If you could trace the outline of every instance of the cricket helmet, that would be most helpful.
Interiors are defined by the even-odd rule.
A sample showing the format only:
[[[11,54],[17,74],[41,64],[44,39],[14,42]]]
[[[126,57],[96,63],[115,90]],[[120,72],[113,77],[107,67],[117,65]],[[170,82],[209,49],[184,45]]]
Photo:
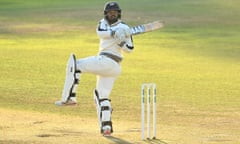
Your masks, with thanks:
[[[113,10],[120,12],[119,13],[118,18],[121,18],[121,9],[118,3],[116,2],[107,2],[104,7],[104,15],[106,19],[107,12]]]

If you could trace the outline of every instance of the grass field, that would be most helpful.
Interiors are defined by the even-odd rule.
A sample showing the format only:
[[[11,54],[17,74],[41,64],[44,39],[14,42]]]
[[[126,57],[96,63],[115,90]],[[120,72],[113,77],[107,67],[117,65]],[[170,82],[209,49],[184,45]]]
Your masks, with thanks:
[[[203,0],[199,1],[187,0],[173,0],[169,1],[163,0],[118,0],[123,10],[123,20],[132,26],[160,19],[165,21],[166,26],[161,30],[134,37],[135,49],[133,53],[124,55],[125,57],[122,63],[122,73],[115,83],[111,96],[113,109],[113,120],[114,130],[113,137],[108,138],[102,137],[99,133],[95,107],[93,99],[92,92],[95,87],[95,76],[90,74],[82,75],[78,93],[79,104],[74,107],[59,108],[54,105],[54,101],[60,98],[65,76],[65,66],[70,53],[75,53],[78,58],[97,55],[99,42],[95,32],[96,24],[102,17],[104,1],[93,0],[89,1],[67,0],[38,1],[34,0],[0,0],[0,144],[35,144],[96,143],[103,144],[107,143],[122,144],[134,143],[139,144],[149,143],[160,144],[239,144],[240,126],[240,39],[240,0]],[[157,86],[157,140],[151,141],[141,141],[140,96],[140,89],[143,82],[155,82]]]

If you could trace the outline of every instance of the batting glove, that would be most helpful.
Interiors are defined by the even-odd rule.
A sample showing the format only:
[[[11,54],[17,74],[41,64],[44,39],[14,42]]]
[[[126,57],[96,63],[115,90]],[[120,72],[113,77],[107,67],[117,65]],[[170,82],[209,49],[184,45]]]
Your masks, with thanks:
[[[120,28],[116,30],[114,36],[115,40],[119,43],[121,43],[121,42],[126,40],[126,37],[125,30]]]

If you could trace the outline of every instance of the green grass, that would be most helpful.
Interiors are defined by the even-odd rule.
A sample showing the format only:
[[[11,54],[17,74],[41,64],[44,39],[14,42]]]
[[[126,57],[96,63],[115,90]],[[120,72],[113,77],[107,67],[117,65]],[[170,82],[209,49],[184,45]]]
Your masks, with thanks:
[[[126,19],[129,23],[137,23],[132,18],[135,11],[142,11],[140,17],[150,15],[147,20],[153,20],[158,13],[163,17],[166,22],[166,26],[163,30],[135,37],[135,45],[136,49],[134,53],[130,55],[126,55],[126,59],[123,63],[123,70],[122,74],[117,81],[113,93],[113,99],[126,99],[126,105],[138,103],[139,89],[142,82],[148,81],[157,83],[159,91],[159,102],[175,101],[184,103],[195,106],[209,106],[220,105],[230,107],[237,107],[239,103],[238,98],[240,85],[238,77],[239,65],[239,57],[240,51],[238,47],[240,36],[238,32],[239,28],[234,25],[239,22],[235,16],[238,10],[234,0],[231,4],[225,5],[217,1],[204,1],[198,2],[184,1],[180,2],[174,1],[168,2],[164,1],[156,5],[149,3],[146,6],[146,12],[140,8],[146,1],[139,1],[134,8],[134,12],[125,0],[120,3],[125,7]],[[101,2],[92,2],[93,6],[88,8],[84,1],[54,2],[23,1],[25,2],[7,2],[1,6],[2,19],[6,20],[1,22],[3,26],[0,43],[1,43],[1,93],[2,105],[8,106],[8,103],[13,103],[14,107],[31,108],[34,104],[37,110],[43,110],[48,111],[49,107],[53,106],[42,107],[42,102],[49,102],[60,95],[64,79],[65,65],[69,53],[74,52],[79,58],[97,54],[98,40],[95,33],[95,28],[97,20],[101,18],[96,12],[101,10]],[[83,77],[82,84],[79,89],[80,94],[86,95],[84,101],[91,95],[91,90],[84,88],[86,84],[93,89],[95,83],[94,76],[87,75],[88,80]],[[82,17],[83,13],[87,14],[90,18]],[[145,19],[136,21],[141,24]],[[86,11],[94,11],[90,13],[86,13]],[[173,16],[177,20],[171,20]],[[84,99],[80,95],[79,99]],[[31,100],[28,104],[24,103]],[[130,100],[127,99],[131,96]]]
[[[240,81],[239,77],[240,65],[240,35],[239,18],[240,14],[239,1],[235,0],[228,1],[208,0],[197,1],[185,0],[180,1],[176,0],[167,1],[163,0],[134,0],[130,1],[120,0],[119,2],[123,10],[123,19],[131,25],[139,24],[161,19],[165,21],[166,25],[162,30],[142,35],[134,36],[135,50],[132,54],[126,54],[122,66],[123,70],[121,75],[115,83],[111,96],[115,119],[124,120],[123,115],[127,113],[132,121],[137,122],[140,117],[140,85],[145,82],[153,82],[157,83],[158,99],[158,115],[165,115],[169,112],[174,115],[171,110],[180,109],[186,110],[197,109],[211,113],[217,111],[221,112],[232,111],[239,111],[240,97]],[[84,117],[97,117],[93,100],[92,91],[95,87],[95,76],[90,74],[83,75],[78,91],[79,107],[60,109],[53,104],[55,100],[60,98],[65,75],[65,67],[69,54],[73,52],[79,58],[96,55],[98,50],[98,40],[95,31],[98,20],[102,18],[103,1],[92,0],[88,1],[79,1],[75,0],[65,1],[61,0],[47,1],[13,1],[1,0],[0,5],[0,101],[0,108],[7,108],[15,110],[38,111],[38,112],[77,115]],[[160,118],[163,122],[165,118]]]

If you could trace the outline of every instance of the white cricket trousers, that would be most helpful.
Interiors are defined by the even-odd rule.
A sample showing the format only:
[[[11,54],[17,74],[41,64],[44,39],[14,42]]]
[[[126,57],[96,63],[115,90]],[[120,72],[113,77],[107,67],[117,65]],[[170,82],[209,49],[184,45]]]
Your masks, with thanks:
[[[77,60],[77,70],[80,70],[82,74],[85,73],[91,73],[97,75],[96,88],[99,94],[100,99],[105,99],[103,98],[109,99],[109,96],[113,87],[115,81],[118,76],[121,72],[121,65],[110,58],[107,57],[103,55],[100,55],[96,56],[91,56],[86,58],[80,59]]]

